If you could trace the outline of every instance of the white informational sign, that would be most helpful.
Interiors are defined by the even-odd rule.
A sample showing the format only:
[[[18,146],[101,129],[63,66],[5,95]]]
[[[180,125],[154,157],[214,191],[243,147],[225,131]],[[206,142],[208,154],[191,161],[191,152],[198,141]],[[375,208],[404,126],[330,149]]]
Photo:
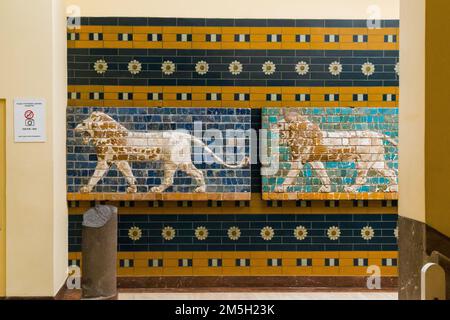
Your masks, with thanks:
[[[42,100],[14,100],[14,120],[15,142],[29,143],[34,142],[46,142],[45,107],[45,102]]]

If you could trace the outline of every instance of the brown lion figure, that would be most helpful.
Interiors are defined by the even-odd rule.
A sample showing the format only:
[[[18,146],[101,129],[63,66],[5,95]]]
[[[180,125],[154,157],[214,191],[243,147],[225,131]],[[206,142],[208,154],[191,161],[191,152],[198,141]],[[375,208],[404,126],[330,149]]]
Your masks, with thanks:
[[[196,181],[197,185],[195,192],[200,193],[206,192],[206,186],[203,173],[192,164],[192,144],[200,146],[219,164],[231,169],[242,168],[249,165],[249,158],[245,157],[238,165],[228,165],[200,140],[186,133],[175,131],[134,132],[130,131],[106,114],[101,112],[93,112],[90,116],[75,128],[75,132],[81,135],[85,144],[92,142],[96,149],[98,161],[95,171],[88,184],[79,190],[83,193],[90,193],[113,165],[125,176],[128,184],[127,193],[133,193],[137,192],[136,180],[131,169],[130,162],[159,161],[163,162],[164,177],[161,185],[152,188],[150,192],[161,193],[173,185],[175,173],[179,170],[184,171]]]
[[[286,192],[287,188],[295,183],[305,164],[309,163],[321,181],[322,185],[319,191],[324,193],[331,192],[331,181],[326,170],[324,163],[329,162],[354,162],[357,170],[357,176],[354,186],[345,186],[344,191],[354,193],[366,183],[368,172],[373,171],[388,179],[389,183],[385,192],[398,192],[397,173],[387,165],[386,160],[385,140],[397,147],[397,142],[384,134],[372,131],[336,131],[330,132],[321,130],[320,126],[310,121],[306,116],[300,115],[296,109],[283,109],[285,121],[276,125],[280,131],[280,143],[289,146],[291,151],[291,169],[282,185],[277,186],[276,192]]]

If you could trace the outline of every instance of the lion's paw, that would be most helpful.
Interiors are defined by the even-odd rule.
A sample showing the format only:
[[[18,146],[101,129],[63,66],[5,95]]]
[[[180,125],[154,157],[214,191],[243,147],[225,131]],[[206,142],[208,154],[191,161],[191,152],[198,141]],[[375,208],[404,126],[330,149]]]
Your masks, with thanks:
[[[345,188],[344,186],[344,191],[348,193],[355,193],[357,192],[357,188],[353,186],[346,186]]]
[[[137,191],[137,186],[133,185],[134,186],[129,186],[127,189],[127,193],[136,193]]]
[[[274,193],[281,193],[285,192],[285,189],[283,185],[277,185],[274,189]]]
[[[329,186],[323,186],[317,191],[320,193],[330,193],[331,191],[331,187]]]
[[[161,187],[154,187],[150,189],[150,192],[155,193],[163,193],[164,191],[165,190]]]
[[[80,188],[80,193],[89,193],[91,192],[93,188],[89,186],[84,186]]]
[[[206,186],[201,186],[197,187],[194,191],[196,193],[205,193],[206,191]]]
[[[390,192],[394,193],[398,192],[398,185],[391,185],[393,186],[389,186],[386,190],[386,192]]]

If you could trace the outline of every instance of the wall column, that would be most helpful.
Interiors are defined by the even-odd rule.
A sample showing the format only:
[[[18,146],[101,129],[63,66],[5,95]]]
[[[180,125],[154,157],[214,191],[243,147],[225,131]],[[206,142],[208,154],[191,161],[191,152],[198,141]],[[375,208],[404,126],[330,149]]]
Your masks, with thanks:
[[[62,0],[1,0],[0,5],[0,39],[2,46],[0,53],[0,68],[6,76],[0,78],[0,98],[6,98],[7,120],[6,155],[7,188],[6,215],[6,295],[10,297],[23,297],[32,296],[47,297],[54,296],[63,285],[66,277],[67,263],[67,216],[65,172],[65,136],[66,82],[66,47],[65,8]],[[46,121],[47,141],[43,143],[14,143],[13,100],[17,98],[44,99],[46,103]]]
[[[450,155],[450,131],[448,126],[450,93],[446,85],[450,67],[446,61],[450,53],[450,46],[447,38],[450,31],[450,24],[446,18],[446,13],[450,8],[450,2],[437,0],[401,0],[400,51],[401,59],[400,104],[400,187],[399,226],[400,232],[399,247],[400,299],[420,299],[420,269],[435,249],[450,258],[450,204],[447,200],[448,184],[450,177],[450,168],[446,160]],[[446,285],[450,290],[450,282]]]

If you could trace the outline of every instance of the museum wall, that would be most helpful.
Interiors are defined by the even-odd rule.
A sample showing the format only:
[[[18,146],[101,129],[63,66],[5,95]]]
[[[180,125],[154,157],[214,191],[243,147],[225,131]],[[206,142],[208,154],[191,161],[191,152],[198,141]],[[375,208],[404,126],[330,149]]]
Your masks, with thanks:
[[[25,1],[9,0],[0,2],[0,12],[2,12],[0,37],[2,45],[0,64],[6,76],[0,78],[0,97],[6,100],[6,240],[6,295],[14,297],[25,296],[51,297],[57,293],[65,282],[67,275],[68,218],[66,196],[66,150],[65,145],[67,92],[65,13],[63,1],[49,0]],[[33,143],[16,143],[14,135],[14,99],[36,99],[45,101],[45,115],[46,137],[45,142]]]
[[[81,214],[92,205],[110,203],[119,206],[118,273],[123,277],[176,276],[273,276],[356,277],[367,276],[367,266],[379,265],[384,277],[395,277],[397,273],[397,217],[399,34],[398,8],[379,2],[383,13],[380,28],[367,28],[367,5],[349,13],[317,3],[315,12],[304,10],[293,16],[300,3],[288,2],[282,13],[253,10],[220,11],[208,5],[203,8],[199,2],[188,12],[175,7],[143,5],[138,13],[129,10],[140,6],[109,5],[103,10],[95,4],[78,1],[82,16],[80,28],[68,29],[67,177],[69,208],[69,264],[81,264]],[[219,161],[205,151],[205,144],[219,157]],[[173,161],[173,156],[186,155],[181,162]]]

